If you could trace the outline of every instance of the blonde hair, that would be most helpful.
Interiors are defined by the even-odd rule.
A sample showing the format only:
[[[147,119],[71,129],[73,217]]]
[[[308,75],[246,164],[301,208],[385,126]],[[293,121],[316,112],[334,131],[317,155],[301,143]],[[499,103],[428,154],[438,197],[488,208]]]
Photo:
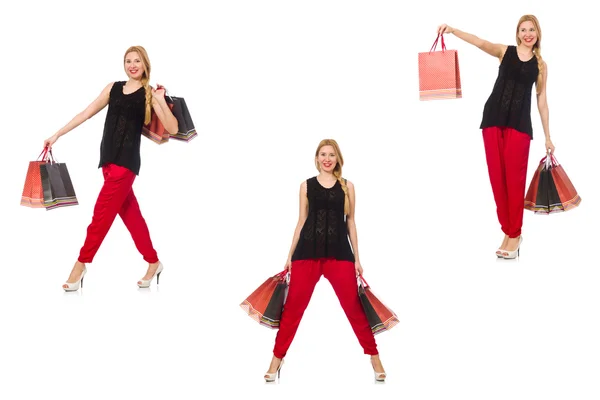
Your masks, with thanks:
[[[142,62],[143,68],[143,72],[141,80],[142,85],[145,90],[145,119],[144,124],[147,125],[150,123],[151,119],[152,92],[149,84],[150,76],[151,66],[148,55],[145,49],[141,46],[130,46],[124,54],[124,58],[123,62],[125,63],[127,55],[132,52],[136,52],[139,56]]]
[[[319,152],[321,148],[328,145],[333,147],[336,155],[337,161],[333,171],[333,174],[341,185],[343,191],[345,195],[344,208],[344,214],[347,215],[349,214],[349,205],[348,190],[345,179],[342,178],[342,168],[344,163],[342,154],[338,144],[334,139],[323,139],[319,144],[316,151],[315,156],[315,166],[320,173],[320,166],[317,159]]]
[[[542,88],[543,80],[542,75],[544,62],[543,61],[541,51],[541,47],[542,33],[538,19],[533,15],[523,15],[519,20],[516,30],[516,40],[518,45],[520,45],[521,41],[519,37],[519,29],[521,24],[528,21],[533,23],[535,29],[537,34],[537,38],[536,42],[533,47],[533,52],[536,57],[538,63],[538,67],[539,73],[536,82],[536,93],[539,94]]]

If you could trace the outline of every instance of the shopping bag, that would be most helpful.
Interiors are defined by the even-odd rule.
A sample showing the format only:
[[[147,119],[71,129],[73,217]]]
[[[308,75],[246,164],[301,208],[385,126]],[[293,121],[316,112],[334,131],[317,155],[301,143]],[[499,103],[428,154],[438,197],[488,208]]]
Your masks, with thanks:
[[[567,211],[576,207],[580,204],[581,199],[561,164],[560,165],[554,156],[550,155],[542,158],[535,172],[526,194],[524,202],[524,208],[538,214],[549,214]]]
[[[29,164],[26,176],[20,204],[23,206],[34,208],[41,208],[45,207],[44,202],[44,192],[41,179],[40,166],[46,164],[48,161],[48,148],[45,147],[35,161],[28,162]]]
[[[419,78],[419,95],[421,101],[441,99],[453,99],[462,98],[462,91],[457,50],[447,50],[445,44],[443,36],[439,34],[429,52],[422,52],[418,54]],[[434,51],[441,36],[441,51]]]
[[[358,276],[358,292],[359,298],[373,334],[376,335],[389,330],[399,323],[399,319],[395,313],[378,299],[362,276]]]
[[[169,141],[170,135],[161,122],[154,110],[152,108],[151,115],[151,120],[149,124],[143,126],[142,131],[142,135],[151,140],[155,143],[159,144],[163,144]],[[167,103],[171,110],[173,109],[173,103],[167,99]]]
[[[50,149],[49,153],[49,160],[47,163],[40,165],[40,173],[44,197],[44,207],[48,210],[69,206],[79,205],[78,203],[74,189],[66,164],[58,162],[55,160]]]
[[[178,122],[178,133],[169,135],[171,138],[176,140],[188,142],[195,138],[197,134],[195,127],[185,100],[183,97],[169,96],[168,97],[173,104],[172,111]]]
[[[541,171],[545,168],[546,158],[545,156],[540,162],[538,166],[535,171],[526,193],[524,201],[524,208],[531,211],[536,211],[536,205],[537,193],[539,185],[539,180]]]
[[[553,166],[551,170],[551,173],[558,192],[558,196],[562,205],[562,211],[568,211],[578,206],[581,202],[581,198],[578,194],[571,181],[567,175],[563,167],[556,159],[553,154],[552,156]]]
[[[289,284],[289,273],[285,270],[269,278],[248,296],[239,306],[253,319],[261,325],[274,329],[278,329],[288,290]]]

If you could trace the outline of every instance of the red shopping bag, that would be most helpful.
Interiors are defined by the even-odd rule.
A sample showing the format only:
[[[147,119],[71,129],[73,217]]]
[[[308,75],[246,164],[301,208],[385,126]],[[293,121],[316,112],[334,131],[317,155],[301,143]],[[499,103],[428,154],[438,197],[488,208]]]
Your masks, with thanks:
[[[240,305],[240,306],[250,317],[261,325],[274,329],[278,329],[280,321],[287,295],[289,284],[289,273],[285,270],[269,278],[248,296]]]
[[[142,131],[142,135],[153,141],[154,143],[161,144],[168,142],[170,135],[161,122],[154,110],[152,108],[151,113],[151,120],[149,124],[143,126]],[[166,97],[166,102],[172,111],[174,105],[172,100]],[[163,89],[165,88],[159,85],[156,87],[159,89]]]
[[[579,206],[581,199],[562,166],[553,155],[546,155],[540,162],[538,167],[535,172],[528,189],[524,201],[524,208],[538,214],[549,214],[567,211]]]
[[[458,55],[456,50],[447,50],[444,41],[443,35],[438,35],[432,47],[429,52],[423,52],[418,54],[419,75],[419,95],[421,101],[441,99],[453,99],[462,98],[462,94]],[[442,51],[434,51],[441,36]]]
[[[23,206],[34,208],[45,208],[44,199],[44,193],[41,176],[40,167],[48,162],[48,150],[47,146],[40,154],[36,160],[29,162],[29,165],[26,176],[20,204]]]
[[[568,211],[580,205],[581,199],[561,164],[560,165],[554,156],[552,154],[553,167],[551,170],[561,203],[564,211]]]
[[[527,191],[524,201],[524,209],[535,212],[542,210],[538,207],[536,207],[537,196],[541,171],[546,168],[547,160],[545,156],[540,162],[536,170],[535,171]]]
[[[399,320],[397,316],[391,309],[384,305],[382,301],[378,299],[372,291],[370,287],[363,277],[359,275],[358,280],[358,296],[368,321],[373,334],[375,335],[389,330],[399,323]]]

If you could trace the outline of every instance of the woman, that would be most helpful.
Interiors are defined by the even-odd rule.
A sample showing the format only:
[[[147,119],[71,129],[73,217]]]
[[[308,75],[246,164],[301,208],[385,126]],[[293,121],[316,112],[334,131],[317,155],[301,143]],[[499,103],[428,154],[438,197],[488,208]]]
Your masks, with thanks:
[[[124,68],[129,80],[109,83],[101,93],[86,109],[77,115],[65,126],[44,142],[44,146],[51,148],[58,139],[92,117],[108,105],[102,141],[100,147],[100,164],[104,177],[104,184],[97,199],[91,224],[87,227],[87,237],[69,277],[63,287],[64,291],[77,291],[83,283],[83,279],[86,273],[86,262],[90,264],[118,213],[128,229],[138,250],[149,265],[146,275],[137,283],[139,287],[148,288],[155,275],[158,281],[163,267],[152,244],[146,223],[141,214],[132,186],[140,168],[140,144],[143,125],[150,122],[152,109],[169,133],[178,133],[178,123],[165,100],[163,88],[154,89],[149,84],[151,66],[145,49],[140,46],[132,46],[124,54]]]
[[[532,88],[534,81],[536,85],[537,104],[545,136],[545,146],[548,153],[552,154],[555,148],[550,138],[549,125],[549,112],[547,102],[546,90],[548,71],[547,66],[541,55],[541,43],[542,35],[539,23],[534,15],[524,15],[519,20],[516,31],[517,46],[491,43],[475,36],[444,24],[438,28],[438,34],[451,33],[500,60],[499,73],[491,94],[484,107],[481,126],[489,174],[497,209],[497,214],[504,236],[503,242],[496,252],[498,258],[513,259],[517,257],[523,239],[521,233],[523,219],[526,179],[530,142],[533,138],[531,118],[531,100]]]
[[[264,377],[267,382],[274,381],[279,372],[288,349],[296,333],[298,326],[316,285],[322,274],[329,280],[340,302],[365,353],[370,355],[376,381],[384,381],[386,376],[379,357],[375,340],[358,296],[357,278],[363,271],[359,258],[356,226],[354,218],[355,202],[355,193],[353,183],[342,178],[343,158],[336,140],[326,139],[319,144],[315,156],[315,163],[320,175],[310,178],[301,184],[300,193],[300,214],[285,269],[291,273],[289,289],[273,351],[273,357],[269,369]]]

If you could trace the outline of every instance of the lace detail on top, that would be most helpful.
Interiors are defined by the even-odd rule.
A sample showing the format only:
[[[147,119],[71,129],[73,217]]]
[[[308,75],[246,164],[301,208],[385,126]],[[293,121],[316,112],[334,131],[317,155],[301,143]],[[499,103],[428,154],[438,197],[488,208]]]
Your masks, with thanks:
[[[123,88],[126,82],[115,82],[111,88],[109,104],[104,127],[104,131],[100,149],[100,157],[99,168],[108,163],[113,163],[127,168],[139,176],[141,160],[140,154],[141,134],[145,117],[145,91],[143,87],[130,94],[123,94]]]
[[[536,56],[525,62],[519,59],[516,46],[508,46],[499,68],[499,73],[492,92],[484,106],[483,117],[480,128],[493,127],[509,127],[529,135],[533,138],[531,115],[531,106],[532,88],[537,79],[539,70]]]
[[[307,179],[307,193],[309,208],[307,218],[301,231],[299,240],[292,257],[292,261],[305,259],[334,258],[338,260],[355,261],[348,237],[348,232],[344,210],[345,194],[339,182],[336,182],[332,188],[325,188],[318,182],[317,177]]]

